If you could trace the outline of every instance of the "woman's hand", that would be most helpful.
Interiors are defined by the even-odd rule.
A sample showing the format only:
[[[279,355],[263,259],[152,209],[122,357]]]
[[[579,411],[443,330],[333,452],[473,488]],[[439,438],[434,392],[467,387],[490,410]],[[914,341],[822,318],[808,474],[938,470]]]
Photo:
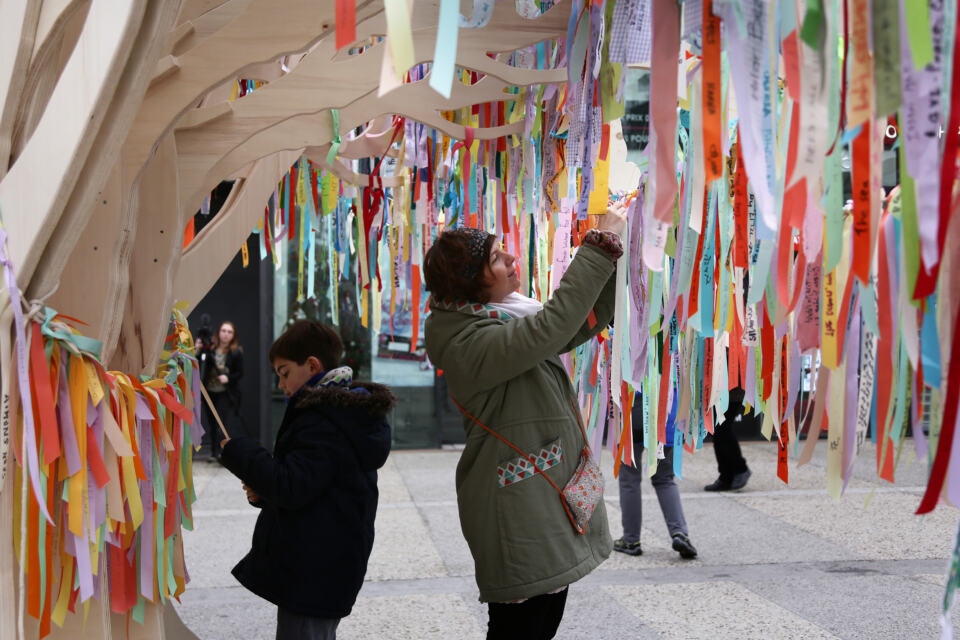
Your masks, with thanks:
[[[224,384],[228,383],[229,379],[227,375],[223,374],[220,374],[217,379],[222,383]]]
[[[597,227],[598,231],[609,231],[619,235],[621,234],[626,224],[627,216],[627,209],[622,199],[610,204],[605,215],[599,216]]]

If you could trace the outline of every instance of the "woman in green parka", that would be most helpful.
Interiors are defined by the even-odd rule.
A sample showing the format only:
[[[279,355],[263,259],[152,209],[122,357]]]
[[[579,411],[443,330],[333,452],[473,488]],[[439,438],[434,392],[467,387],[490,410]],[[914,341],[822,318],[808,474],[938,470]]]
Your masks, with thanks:
[[[548,476],[558,488],[564,487],[576,469],[585,444],[572,384],[558,356],[586,341],[609,325],[614,313],[616,261],[623,252],[618,232],[624,227],[625,208],[615,204],[600,219],[597,229],[586,232],[578,252],[546,305],[517,293],[520,284],[515,257],[504,252],[492,235],[477,229],[460,228],[442,233],[424,258],[424,274],[432,311],[425,323],[426,349],[433,364],[444,371],[450,393],[465,413],[466,445],[457,467],[456,484],[461,528],[473,556],[481,601],[489,603],[488,640],[503,638],[553,639],[563,614],[568,585],[588,574],[609,556],[612,546],[604,505],[601,499],[582,534],[574,529],[556,489],[541,474]],[[503,440],[538,460],[536,470]]]

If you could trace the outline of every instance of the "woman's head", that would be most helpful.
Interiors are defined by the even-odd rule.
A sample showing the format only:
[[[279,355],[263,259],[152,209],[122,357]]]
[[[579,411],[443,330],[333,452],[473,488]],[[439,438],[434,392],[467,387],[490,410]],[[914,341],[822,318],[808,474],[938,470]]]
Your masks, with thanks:
[[[239,348],[239,341],[235,326],[231,321],[223,321],[214,340],[214,346],[219,349],[232,351]]]
[[[466,300],[484,303],[491,301],[498,301],[519,287],[520,282],[515,270],[515,259],[496,245],[495,236],[479,229],[461,228],[441,233],[426,255],[424,261],[424,276],[426,288],[437,300]]]

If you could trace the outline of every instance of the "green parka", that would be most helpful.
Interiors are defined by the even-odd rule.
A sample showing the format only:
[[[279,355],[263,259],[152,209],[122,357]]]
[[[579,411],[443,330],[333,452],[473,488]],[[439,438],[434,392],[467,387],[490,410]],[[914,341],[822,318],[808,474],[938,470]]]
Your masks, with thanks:
[[[586,244],[580,248],[550,300],[534,315],[513,319],[491,306],[472,303],[447,304],[431,301],[431,313],[425,323],[426,348],[432,362],[444,371],[450,393],[470,414],[528,454],[536,455],[555,484],[562,489],[576,469],[584,443],[574,410],[574,392],[567,373],[558,357],[602,331],[614,316],[615,261],[602,250]],[[612,546],[604,504],[599,503],[582,536],[571,525],[556,490],[511,448],[465,416],[467,441],[456,471],[456,485],[461,528],[475,561],[476,576],[481,602],[506,602],[549,593],[584,577],[609,556]]]

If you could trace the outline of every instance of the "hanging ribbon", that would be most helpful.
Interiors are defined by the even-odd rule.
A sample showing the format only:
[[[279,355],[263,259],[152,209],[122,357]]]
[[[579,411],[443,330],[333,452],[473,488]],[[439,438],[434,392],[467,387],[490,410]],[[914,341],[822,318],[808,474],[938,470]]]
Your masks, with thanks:
[[[341,145],[340,124],[340,117],[338,109],[330,109],[330,113],[332,122],[332,132],[333,132],[329,150],[326,157],[326,162],[332,165],[339,152],[339,149]]]
[[[7,231],[0,226],[0,263],[4,266],[7,289],[14,317],[14,325],[16,336],[15,344],[18,384],[23,420],[23,436],[27,452],[27,464],[33,492],[40,510],[48,522],[52,523],[52,519],[46,508],[45,501],[41,499],[43,492],[41,487],[39,454],[37,448],[36,428],[34,418],[29,379],[26,329],[21,306],[23,302],[21,291],[17,285],[15,269],[6,247]]]
[[[335,12],[336,28],[336,47],[338,50],[355,42],[356,40],[356,4],[355,0],[336,0]]]
[[[459,0],[441,0],[433,62],[431,68],[429,85],[445,98],[450,98],[453,81],[458,42],[458,32]]]

